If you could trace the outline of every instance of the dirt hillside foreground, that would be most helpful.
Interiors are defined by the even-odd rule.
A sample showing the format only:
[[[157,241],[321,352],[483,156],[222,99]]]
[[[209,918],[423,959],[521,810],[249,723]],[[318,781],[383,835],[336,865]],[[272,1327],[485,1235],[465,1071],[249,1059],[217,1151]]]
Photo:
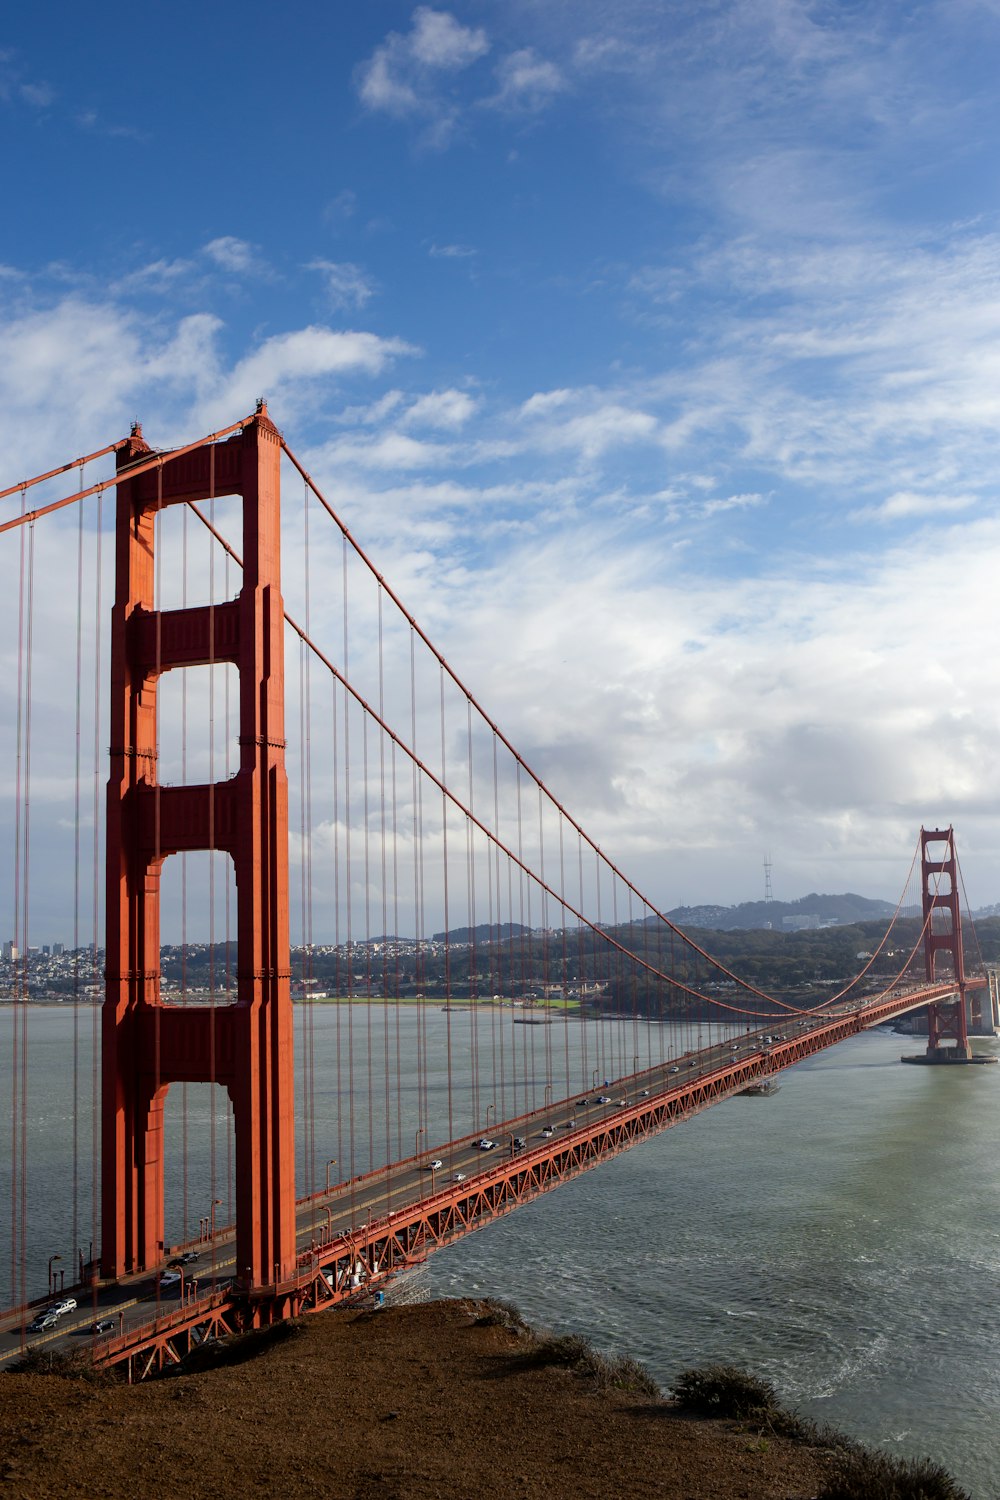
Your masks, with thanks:
[[[311,1318],[246,1362],[128,1388],[25,1374],[0,1375],[0,1475],[5,1495],[35,1500],[50,1496],[206,1500],[232,1496],[413,1500],[489,1496],[493,1500],[558,1500],[568,1496],[620,1500],[647,1496],[673,1500],[805,1500],[819,1489],[826,1463],[822,1453],[736,1425],[680,1418],[668,1403],[624,1391],[596,1389],[593,1381],[563,1368],[533,1365],[526,1357],[527,1340],[509,1329],[482,1322],[483,1304],[453,1301],[387,1309],[374,1315],[345,1311]]]

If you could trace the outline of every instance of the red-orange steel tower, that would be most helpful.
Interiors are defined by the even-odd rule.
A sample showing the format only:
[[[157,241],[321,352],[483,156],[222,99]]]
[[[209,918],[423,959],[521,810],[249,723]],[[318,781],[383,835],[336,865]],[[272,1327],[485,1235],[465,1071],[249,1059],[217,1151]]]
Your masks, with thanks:
[[[921,830],[921,845],[925,971],[929,984],[954,976],[957,993],[953,999],[938,1001],[928,1006],[928,1055],[944,1060],[967,1059],[972,1055],[968,1037],[967,1004],[958,885],[958,875],[953,828],[942,830]],[[936,959],[943,952],[951,957],[951,975],[937,975]],[[940,858],[929,858],[928,845],[945,845]]]
[[[287,782],[284,761],[283,623],[279,560],[280,440],[262,402],[254,419],[227,441],[205,444],[117,487],[116,599],[112,622],[110,775],[107,805],[107,984],[103,1015],[102,1273],[109,1276],[158,1265],[164,1252],[163,1107],[171,1082],[220,1082],[232,1098],[236,1136],[237,1274],[248,1288],[281,1282],[295,1266],[294,1113],[289,939]],[[220,1007],[164,1004],[160,996],[160,872],[168,855],[195,850],[226,850],[235,864],[238,922],[237,1003]],[[162,787],[157,782],[157,687],[165,670],[229,662],[239,668],[239,770],[233,779],[212,784]],[[166,506],[234,493],[243,496],[243,587],[234,600],[198,608],[157,612],[154,606],[156,516]],[[119,473],[150,452],[137,428],[118,460]]]

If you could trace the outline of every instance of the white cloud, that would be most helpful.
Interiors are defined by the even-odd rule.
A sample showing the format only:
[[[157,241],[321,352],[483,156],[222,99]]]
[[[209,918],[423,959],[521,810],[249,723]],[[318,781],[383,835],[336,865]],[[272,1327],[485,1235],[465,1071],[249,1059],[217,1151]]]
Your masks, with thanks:
[[[410,33],[391,32],[357,73],[357,85],[360,98],[369,109],[399,118],[420,117],[425,121],[424,141],[437,147],[447,143],[457,120],[457,105],[441,88],[447,76],[468,68],[489,50],[489,41],[484,29],[464,26],[449,13],[422,6],[414,11]]]
[[[196,265],[192,260],[184,258],[170,260],[160,258],[126,274],[111,284],[110,289],[117,296],[135,292],[150,291],[162,294],[174,290],[178,283],[195,273]]]
[[[399,339],[384,339],[369,333],[340,331],[314,326],[271,337],[235,365],[215,403],[227,410],[250,410],[257,396],[271,396],[289,384],[354,373],[377,374],[398,356],[417,353],[414,347]]]
[[[323,211],[323,218],[330,226],[341,227],[352,219],[357,211],[357,195],[352,189],[344,188],[327,203]]]
[[[763,495],[755,493],[733,495],[704,502],[702,512],[706,517],[727,511],[757,508],[767,503]]]
[[[421,6],[414,12],[412,30],[408,40],[410,53],[416,61],[430,68],[452,70],[466,67],[489,50],[489,43],[484,29],[464,27],[448,13]]]
[[[554,64],[541,58],[529,47],[510,54],[499,62],[496,72],[499,87],[497,92],[484,102],[491,107],[510,111],[539,112],[557,95],[567,88],[566,80]]]
[[[418,440],[397,431],[389,431],[373,437],[353,437],[334,440],[322,449],[324,461],[334,467],[345,465],[363,470],[381,471],[422,469],[448,463],[453,457],[451,450],[445,445]]]
[[[576,450],[585,458],[594,459],[611,447],[638,442],[649,442],[657,437],[659,423],[649,412],[625,406],[620,401],[595,399],[592,393],[581,393],[573,398],[565,390],[534,396],[521,407],[521,416],[528,419],[525,434],[531,443],[546,450]],[[574,414],[560,415],[570,403],[578,408]]]
[[[886,522],[923,517],[940,517],[969,509],[977,504],[975,496],[963,495],[930,495],[902,491],[892,495],[879,505],[862,508],[849,513],[849,519],[859,521],[873,521]]]
[[[51,105],[57,96],[49,82],[25,77],[24,69],[14,51],[9,49],[0,49],[0,101],[7,103],[23,103],[34,109],[44,109]]]
[[[24,83],[19,86],[20,97],[27,103],[37,108],[46,108],[54,101],[55,91],[46,83]]]
[[[466,259],[476,256],[477,252],[474,248],[459,244],[448,244],[442,245],[432,244],[429,250],[429,255],[433,258]]]
[[[259,248],[246,241],[233,236],[223,236],[212,240],[203,247],[203,253],[222,269],[231,273],[259,276],[269,274],[269,268],[260,253]]]
[[[335,420],[341,425],[357,425],[369,426],[378,424],[385,418],[399,409],[404,400],[403,393],[398,390],[390,390],[374,401],[360,406],[355,405],[342,408],[336,413]]]
[[[520,415],[527,417],[533,417],[546,414],[552,410],[564,407],[573,397],[573,393],[568,389],[560,389],[551,391],[535,393],[521,404]]]
[[[407,425],[456,429],[464,425],[476,411],[477,402],[465,392],[450,389],[443,391],[435,391],[419,398],[409,407],[403,419]]]
[[[332,262],[321,258],[307,263],[307,269],[319,271],[323,275],[327,298],[333,308],[362,308],[371,298],[375,290],[373,281],[355,264],[348,262]]]

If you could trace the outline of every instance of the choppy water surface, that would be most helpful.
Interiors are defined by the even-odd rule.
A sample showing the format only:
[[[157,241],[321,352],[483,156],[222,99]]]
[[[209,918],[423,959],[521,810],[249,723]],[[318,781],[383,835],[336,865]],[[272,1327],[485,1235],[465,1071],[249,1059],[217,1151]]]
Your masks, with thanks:
[[[632,1351],[666,1385],[685,1367],[717,1361],[737,1364],[772,1379],[784,1399],[807,1415],[901,1454],[934,1456],[982,1500],[1000,1495],[1000,1353],[997,1306],[1000,1271],[1000,1067],[952,1070],[903,1067],[900,1052],[917,1049],[892,1033],[878,1032],[847,1043],[784,1074],[780,1093],[769,1099],[735,1099],[661,1135],[431,1259],[429,1272],[438,1295],[488,1294],[511,1299],[536,1323],[585,1334],[603,1349]]]
[[[435,1295],[489,1295],[514,1300],[532,1323],[585,1334],[604,1350],[627,1350],[643,1360],[665,1386],[685,1367],[716,1361],[739,1364],[773,1380],[783,1398],[805,1414],[899,1453],[934,1456],[981,1500],[1000,1498],[1000,1351],[996,1292],[1000,1271],[1000,1068],[938,1069],[901,1067],[898,1056],[919,1046],[883,1031],[848,1042],[785,1073],[777,1096],[731,1100],[671,1130],[432,1257],[427,1272]],[[90,1240],[90,1063],[77,1065],[77,1223],[68,1223],[72,1176],[74,1017],[53,1008],[31,1019],[28,1249],[44,1280],[46,1256]],[[229,1122],[216,1105],[214,1173],[211,1164],[211,1112],[203,1094],[191,1089],[186,1124],[176,1111],[172,1124],[167,1236],[179,1240],[229,1187]],[[321,1184],[327,1158],[346,1164],[352,1149],[347,1103],[336,1094],[334,1055],[337,1018],[332,1007],[315,1017],[309,1039],[315,1098],[313,1164],[300,1160],[299,1191]],[[445,1139],[450,1115],[459,1134],[486,1108],[482,1085],[444,1086],[445,1016],[437,1012],[424,1020],[429,1075],[441,1082],[422,1144]],[[575,1072],[602,1057],[664,1048],[660,1038],[641,1044],[628,1022],[618,1043],[597,1023],[581,1027]],[[0,1141],[0,1300],[10,1301],[10,1140]],[[413,1150],[417,1116],[417,1079],[408,1077],[393,1146]],[[355,1169],[365,1171],[369,1116],[367,1086],[354,1083]],[[9,1133],[11,1071],[6,1021],[0,1067],[0,1121]],[[529,1089],[543,1102],[545,1059],[541,1056]],[[353,1017],[366,1055],[368,1015],[358,1006]],[[183,1182],[176,1168],[186,1133],[189,1170]],[[413,1019],[402,1017],[404,1049]],[[375,1018],[374,1057],[383,1047]],[[385,1101],[373,1079],[373,1107]]]

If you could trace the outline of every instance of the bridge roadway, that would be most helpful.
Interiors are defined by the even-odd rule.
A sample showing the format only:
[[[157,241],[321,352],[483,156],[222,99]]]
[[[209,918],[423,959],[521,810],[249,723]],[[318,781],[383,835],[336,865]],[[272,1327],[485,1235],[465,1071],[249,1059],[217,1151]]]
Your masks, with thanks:
[[[246,1304],[283,1302],[306,1313],[370,1293],[393,1273],[424,1260],[430,1252],[655,1133],[845,1038],[953,993],[953,985],[939,984],[892,991],[869,1003],[843,1002],[811,1017],[772,1017],[765,1025],[596,1088],[452,1142],[301,1199],[297,1210],[299,1270],[293,1281],[247,1292],[233,1285],[235,1268],[233,1228],[220,1229],[213,1240],[171,1250],[168,1263],[187,1248],[199,1254],[170,1289],[159,1286],[163,1267],[92,1287],[66,1289],[80,1304],[52,1329],[29,1335],[26,1325],[51,1298],[37,1298],[29,1308],[0,1317],[0,1370],[28,1347],[61,1353],[93,1348],[96,1357],[113,1363],[149,1348],[179,1359],[179,1348],[247,1323]],[[98,1319],[111,1321],[113,1330],[97,1337],[91,1330]],[[477,1147],[484,1137],[495,1141],[491,1151]]]

